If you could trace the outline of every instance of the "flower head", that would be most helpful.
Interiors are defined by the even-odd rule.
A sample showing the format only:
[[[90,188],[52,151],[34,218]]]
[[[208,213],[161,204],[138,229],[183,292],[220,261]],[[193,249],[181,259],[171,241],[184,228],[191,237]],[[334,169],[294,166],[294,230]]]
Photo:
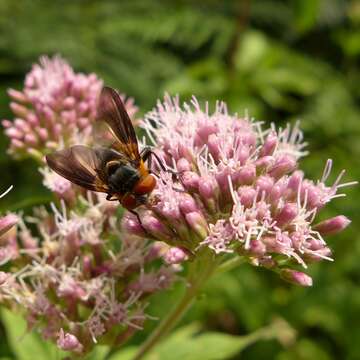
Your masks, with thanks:
[[[89,193],[87,198],[83,198],[77,193],[76,206],[68,206],[62,199],[60,209],[52,205],[51,213],[44,208],[37,209],[31,217],[25,219],[37,229],[35,236],[27,227],[25,221],[21,220],[13,238],[17,247],[17,256],[5,259],[13,262],[8,272],[0,272],[0,301],[20,307],[26,314],[29,329],[35,329],[41,333],[44,338],[55,342],[60,349],[76,353],[84,354],[91,350],[99,340],[113,344],[117,338],[128,337],[136,331],[141,329],[143,324],[149,317],[145,311],[149,296],[170,286],[175,279],[174,271],[171,266],[158,267],[155,263],[160,255],[155,255],[150,244],[141,238],[125,236],[118,229],[118,222],[113,204],[105,200],[105,196],[101,194],[95,196]]]
[[[43,155],[51,151],[76,144],[91,142],[92,125],[96,118],[98,96],[102,87],[102,81],[94,74],[76,73],[64,59],[57,55],[52,58],[42,56],[38,64],[34,64],[31,71],[27,74],[22,92],[10,88],[8,92],[12,100],[10,106],[15,116],[14,121],[5,120],[1,121],[5,129],[5,133],[11,140],[9,151],[15,156],[23,156],[30,155],[42,159]],[[124,96],[125,106],[130,116],[134,116],[137,111],[132,98],[125,100]]]
[[[342,195],[337,193],[339,189],[353,183],[341,184],[342,172],[332,185],[326,185],[332,165],[331,160],[327,162],[322,179],[316,182],[306,179],[298,167],[300,158],[305,155],[302,131],[297,127],[276,130],[274,126],[264,131],[259,122],[229,114],[224,103],[218,103],[214,113],[210,114],[207,107],[204,112],[194,98],[192,104],[181,107],[177,98],[166,97],[165,101],[145,117],[143,126],[157,148],[158,154],[168,166],[178,173],[177,180],[167,172],[160,173],[160,178],[146,209],[142,213],[142,223],[150,237],[167,243],[175,249],[166,256],[168,261],[176,261],[180,250],[193,256],[206,246],[219,256],[234,254],[245,257],[251,264],[267,267],[279,272],[285,267],[289,268],[297,264],[306,267],[308,262],[324,259],[331,260],[331,252],[321,234],[340,232],[350,223],[343,215],[314,226],[317,213],[331,200]],[[286,278],[292,277],[299,284],[297,273],[286,272]],[[126,226],[130,231],[135,228],[136,219],[131,217],[132,227]]]

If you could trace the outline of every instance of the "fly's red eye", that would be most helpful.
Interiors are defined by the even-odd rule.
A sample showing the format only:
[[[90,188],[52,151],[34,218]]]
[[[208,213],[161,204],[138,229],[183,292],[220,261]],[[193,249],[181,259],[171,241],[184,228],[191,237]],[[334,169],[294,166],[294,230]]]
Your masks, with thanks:
[[[134,192],[137,194],[142,195],[150,193],[155,187],[156,185],[156,181],[155,177],[150,174],[148,175],[147,175],[138,181],[134,188]]]

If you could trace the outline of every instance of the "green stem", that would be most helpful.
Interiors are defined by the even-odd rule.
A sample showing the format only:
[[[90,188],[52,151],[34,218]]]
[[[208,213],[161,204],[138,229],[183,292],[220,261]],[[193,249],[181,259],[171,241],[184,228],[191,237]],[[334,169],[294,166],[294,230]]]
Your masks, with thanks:
[[[227,261],[226,261],[219,266],[218,267],[216,271],[217,274],[229,271],[233,269],[246,262],[246,260],[244,257],[236,256]]]
[[[168,314],[142,345],[133,360],[140,360],[147,353],[166,335],[170,332],[190,307],[194,301],[199,291],[214,271],[218,262],[207,250],[197,258],[190,266],[187,281],[185,293],[180,301]]]

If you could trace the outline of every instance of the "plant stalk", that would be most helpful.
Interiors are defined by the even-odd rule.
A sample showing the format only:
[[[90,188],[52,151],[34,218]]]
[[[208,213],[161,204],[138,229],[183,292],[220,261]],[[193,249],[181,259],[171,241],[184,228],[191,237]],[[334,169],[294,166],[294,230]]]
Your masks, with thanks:
[[[191,264],[188,275],[185,293],[180,301],[161,322],[142,345],[133,360],[140,360],[146,354],[165,336],[171,331],[191,306],[193,303],[199,291],[214,271],[218,263],[218,261],[208,251],[204,251],[202,255]]]

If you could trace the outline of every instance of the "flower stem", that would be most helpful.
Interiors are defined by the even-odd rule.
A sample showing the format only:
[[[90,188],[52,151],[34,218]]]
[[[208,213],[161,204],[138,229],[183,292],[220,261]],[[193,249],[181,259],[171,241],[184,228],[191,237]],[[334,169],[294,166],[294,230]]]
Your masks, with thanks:
[[[168,314],[142,345],[133,360],[139,360],[155,346],[158,342],[160,340],[171,331],[178,322],[191,306],[195,299],[199,291],[214,271],[218,262],[208,251],[204,251],[202,255],[197,258],[190,266],[187,281],[185,293],[180,301]]]

